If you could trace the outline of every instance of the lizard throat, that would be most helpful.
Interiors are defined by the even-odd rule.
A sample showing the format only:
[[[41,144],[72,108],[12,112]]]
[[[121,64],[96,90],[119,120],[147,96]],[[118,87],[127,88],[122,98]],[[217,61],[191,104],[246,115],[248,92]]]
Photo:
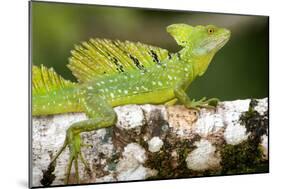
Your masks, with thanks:
[[[207,55],[197,56],[193,57],[193,62],[192,60],[194,75],[202,76],[206,71],[211,61],[214,56],[215,53],[208,53]]]
[[[181,59],[185,61],[186,64],[190,64],[192,65],[193,73],[193,78],[195,78],[197,76],[201,76],[204,74],[208,67],[211,61],[215,54],[215,52],[209,52],[208,54],[202,55],[195,55],[192,51],[191,52],[192,48],[184,48],[179,52]]]

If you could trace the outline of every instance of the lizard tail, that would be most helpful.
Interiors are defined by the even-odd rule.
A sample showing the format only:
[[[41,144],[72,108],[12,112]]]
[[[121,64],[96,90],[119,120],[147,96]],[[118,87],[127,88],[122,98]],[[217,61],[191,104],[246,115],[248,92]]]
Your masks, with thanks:
[[[56,73],[53,68],[46,68],[45,66],[41,65],[40,67],[38,66],[33,65],[32,68],[32,91],[33,95],[36,95],[45,94],[52,91],[71,87],[75,85],[75,83],[65,79]]]

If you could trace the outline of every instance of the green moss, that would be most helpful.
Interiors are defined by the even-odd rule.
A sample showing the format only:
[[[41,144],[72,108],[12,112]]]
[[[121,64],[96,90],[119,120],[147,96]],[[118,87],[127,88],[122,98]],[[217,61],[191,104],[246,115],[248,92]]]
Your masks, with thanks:
[[[242,124],[246,126],[247,132],[251,132],[251,136],[252,138],[256,138],[256,140],[260,141],[260,137],[265,134],[267,135],[268,125],[268,113],[267,111],[264,115],[260,115],[254,108],[257,104],[257,101],[255,100],[251,100],[250,105],[248,111],[243,113],[240,118],[241,125]]]
[[[119,160],[119,158],[121,155],[122,154],[118,153],[115,152],[111,157],[111,158],[107,160],[108,170],[111,171],[115,171],[117,166],[117,164]]]
[[[259,144],[257,144],[256,140],[250,139],[246,141],[245,141],[240,144],[236,145],[231,145],[229,144],[225,145],[221,152],[221,157],[222,159],[221,164],[223,168],[222,170],[222,174],[231,174],[248,173],[263,172],[267,172],[268,170],[268,161],[264,161],[262,158],[262,153],[260,149],[259,148]]]
[[[234,174],[249,173],[268,172],[269,167],[268,166],[268,161],[262,158],[263,154],[260,148],[261,138],[262,135],[267,134],[268,122],[268,118],[267,113],[261,115],[253,109],[257,104],[257,100],[251,100],[251,102],[248,111],[243,113],[240,118],[240,122],[247,128],[247,133],[251,132],[248,138],[249,139],[237,145],[226,144],[221,151],[221,155],[222,159],[221,163],[222,167],[222,174]]]
[[[161,137],[164,143],[162,150],[156,153],[152,153],[147,150],[147,142],[141,141],[140,143],[147,151],[148,158],[144,166],[158,170],[157,176],[151,177],[148,179],[182,178],[204,176],[232,174],[255,173],[268,172],[269,167],[268,165],[268,161],[263,159],[263,155],[260,144],[262,135],[267,134],[268,124],[268,113],[261,115],[255,110],[255,106],[257,106],[258,102],[257,100],[251,100],[248,111],[241,114],[240,123],[245,126],[249,135],[247,140],[237,145],[224,144],[224,145],[217,148],[221,153],[221,170],[209,170],[201,172],[191,170],[187,168],[185,160],[187,156],[195,147],[193,145],[195,141],[199,141],[201,138],[200,136],[194,137],[194,139],[190,141],[180,139],[173,135],[171,131],[166,131],[167,135],[161,134]],[[177,157],[172,157],[172,151],[176,151],[178,155]]]
[[[102,143],[108,143],[109,139],[111,139],[113,134],[113,129],[114,128],[110,127],[105,129],[106,133],[102,140]]]
[[[193,143],[198,140],[200,140],[200,136],[196,137],[191,141],[181,140],[170,134],[165,138],[164,144],[162,148],[159,152],[155,153],[148,152],[148,158],[144,166],[149,168],[158,170],[158,172],[157,176],[151,177],[148,179],[155,179],[178,178],[184,178],[188,177],[197,176],[197,172],[195,172],[187,168],[185,159],[186,159],[188,153],[190,153],[194,148]],[[177,156],[173,157],[172,155],[175,150],[177,152]]]

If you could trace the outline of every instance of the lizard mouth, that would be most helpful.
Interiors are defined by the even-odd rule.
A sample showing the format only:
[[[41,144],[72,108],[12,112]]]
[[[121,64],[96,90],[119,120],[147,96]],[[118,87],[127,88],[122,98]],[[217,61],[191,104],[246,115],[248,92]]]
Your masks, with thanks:
[[[214,38],[205,44],[205,48],[209,50],[208,51],[216,50],[217,52],[220,49],[229,41],[230,37],[231,34],[229,30],[226,30],[226,32],[222,34],[217,37]]]
[[[229,30],[225,30],[227,31],[222,35],[220,37],[221,40],[219,40],[218,45],[218,49],[222,48],[229,40],[231,35],[231,32]]]
[[[223,38],[218,42],[217,47],[218,50],[222,48],[229,40],[229,37],[225,37]]]
[[[210,36],[205,39],[200,43],[194,47],[194,48],[193,52],[197,55],[203,55],[207,53],[213,52],[217,52],[219,50],[227,43],[230,38],[231,33],[229,30],[225,29],[218,35],[216,35]]]
[[[230,31],[228,30],[224,30],[226,31],[221,34],[222,35],[215,36],[211,38],[209,38],[202,42],[200,46],[200,49],[204,49],[206,53],[207,52],[210,52],[215,50],[216,51],[220,50],[228,41],[230,37]]]

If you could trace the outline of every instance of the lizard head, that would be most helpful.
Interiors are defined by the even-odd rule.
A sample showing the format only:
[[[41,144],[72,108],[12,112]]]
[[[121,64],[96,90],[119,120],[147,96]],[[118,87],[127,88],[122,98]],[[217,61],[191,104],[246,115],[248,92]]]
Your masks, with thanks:
[[[192,51],[195,55],[199,55],[199,56],[217,52],[220,49],[226,44],[230,37],[230,32],[228,29],[222,28],[217,27],[213,25],[201,26],[202,25],[196,26],[195,27],[185,24],[172,24],[167,27],[167,32],[171,34],[174,38],[179,46],[190,48],[191,47],[192,47]]]

